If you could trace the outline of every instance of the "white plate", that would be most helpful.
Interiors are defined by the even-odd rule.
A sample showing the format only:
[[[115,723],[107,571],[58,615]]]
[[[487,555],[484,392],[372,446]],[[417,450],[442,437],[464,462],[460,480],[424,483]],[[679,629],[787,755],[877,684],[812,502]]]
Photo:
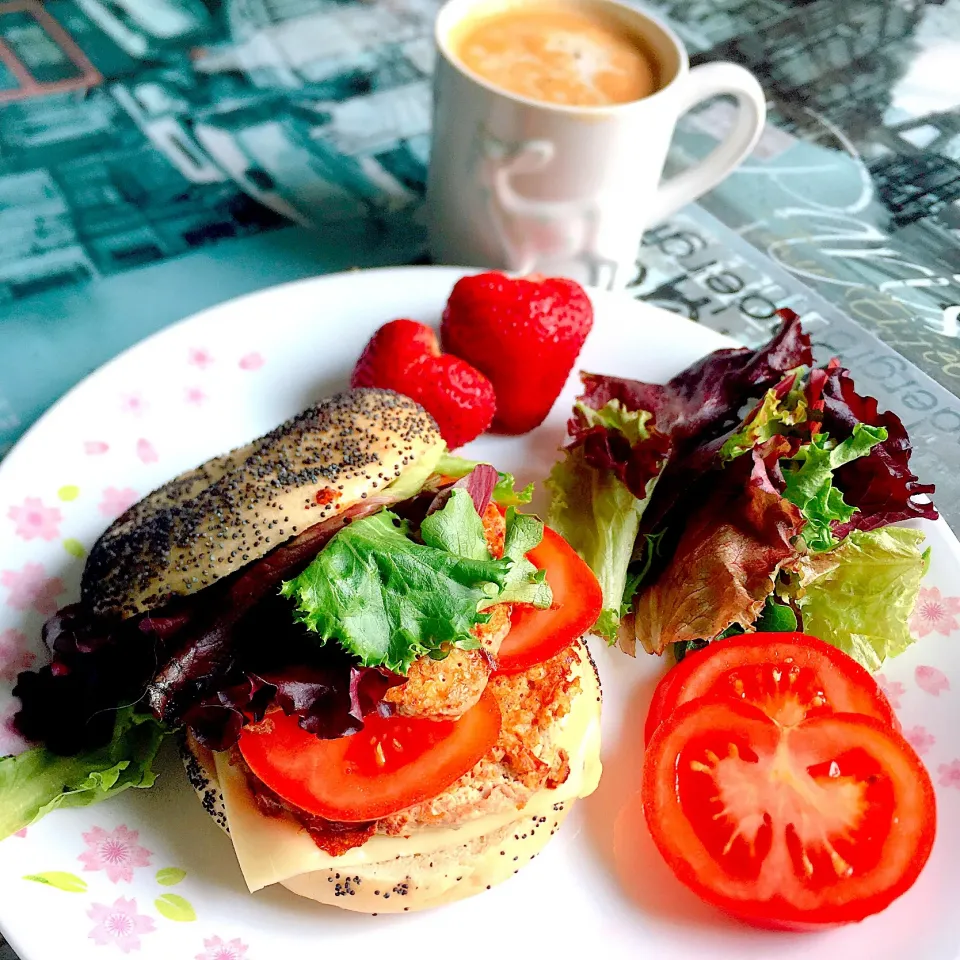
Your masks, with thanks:
[[[688,958],[842,957],[954,959],[960,937],[960,715],[955,691],[960,685],[960,550],[945,523],[925,524],[934,559],[924,592],[926,617],[914,620],[928,635],[885,669],[886,683],[909,735],[917,743],[937,785],[941,827],[932,858],[916,886],[883,914],[862,924],[817,935],[762,933],[724,919],[680,887],[649,845],[626,886],[607,867],[617,813],[636,786],[644,710],[662,663],[646,656],[637,661],[596,646],[604,684],[605,775],[598,793],[580,806],[541,856],[504,885],[473,899],[424,914],[368,917],[303,901],[281,889],[247,894],[229,842],[201,810],[171,754],[158,786],[85,809],[59,812],[0,845],[0,926],[23,960],[106,960],[123,952],[152,960],[293,960],[309,956],[417,958],[520,957]],[[347,274],[296,283],[246,297],[204,312],[142,343],[106,366],[69,394],[30,431],[0,468],[0,674],[15,670],[11,645],[40,657],[39,629],[46,613],[76,596],[82,560],[76,556],[128,502],[186,468],[257,435],[344,384],[362,345],[377,326],[399,315],[435,323],[458,272],[447,269],[413,268]],[[596,323],[579,362],[586,369],[663,381],[725,340],[708,330],[629,298],[595,293]],[[545,425],[522,439],[482,438],[466,451],[529,479],[543,478],[554,459],[577,386],[573,377]],[[22,878],[49,870],[76,874],[87,889],[71,893]],[[13,705],[7,681],[0,691],[0,751],[20,748],[7,722]],[[191,904],[196,920],[169,920],[156,901],[172,893]],[[116,861],[112,869],[94,848],[110,832]],[[175,886],[160,885],[157,872],[172,867],[186,872]],[[124,941],[105,932],[111,924],[128,925],[132,934]],[[616,829],[644,829],[623,817]]]

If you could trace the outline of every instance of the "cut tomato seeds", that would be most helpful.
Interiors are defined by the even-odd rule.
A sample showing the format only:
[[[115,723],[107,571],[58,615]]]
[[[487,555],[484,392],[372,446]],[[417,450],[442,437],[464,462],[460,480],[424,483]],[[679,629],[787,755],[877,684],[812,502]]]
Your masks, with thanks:
[[[334,821],[359,822],[378,819],[436,795],[473,767],[498,739],[502,719],[494,695],[487,689],[476,704],[458,719],[438,721],[398,716],[383,717],[375,713],[366,716],[362,733],[330,740],[321,740],[301,728],[297,718],[275,710],[262,723],[245,727],[239,738],[239,750],[252,773],[284,801],[311,814]]]
[[[755,633],[714,642],[704,649],[690,654],[661,681],[653,697],[646,724],[645,737],[649,740],[657,726],[681,704],[700,698],[750,703],[783,726],[793,726],[810,717],[837,712],[851,712],[872,716],[889,725],[900,728],[894,712],[876,682],[866,670],[837,648],[801,633]]]
[[[834,711],[835,702],[877,704],[874,681],[859,687],[856,671],[846,671],[841,682],[814,668],[811,657],[779,658],[774,640],[754,642],[744,665],[732,666],[725,650],[708,669],[708,655],[674,679],[668,675],[655,696],[670,712],[655,724],[645,760],[642,797],[645,817],[656,846],[679,879],[710,903],[759,925],[802,928],[856,921],[880,910],[912,886],[929,855],[935,834],[935,800],[930,778],[913,749],[882,716]],[[801,648],[809,639],[793,634],[788,643]],[[691,688],[705,695],[687,700]]]

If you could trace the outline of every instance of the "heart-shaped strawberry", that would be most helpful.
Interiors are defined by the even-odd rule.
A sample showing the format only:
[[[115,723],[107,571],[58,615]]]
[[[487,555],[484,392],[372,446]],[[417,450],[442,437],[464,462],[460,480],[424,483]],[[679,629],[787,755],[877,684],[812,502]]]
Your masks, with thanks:
[[[494,390],[489,380],[471,365],[455,356],[441,352],[436,334],[430,327],[409,319],[397,319],[382,326],[367,343],[351,375],[351,387],[377,387],[395,390],[418,402],[434,417],[449,448],[454,449],[472,440],[489,427],[496,409]]]
[[[441,329],[444,347],[473,365],[490,379],[496,393],[497,407],[493,429],[508,434],[522,434],[541,424],[560,393],[593,324],[593,307],[584,289],[571,279],[534,276],[511,278],[494,271],[460,279],[454,287],[445,309]]]

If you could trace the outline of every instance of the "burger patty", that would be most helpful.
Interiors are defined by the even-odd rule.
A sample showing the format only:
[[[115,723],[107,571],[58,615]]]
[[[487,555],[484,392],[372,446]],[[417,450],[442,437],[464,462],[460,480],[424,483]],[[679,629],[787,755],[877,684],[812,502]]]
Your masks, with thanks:
[[[363,823],[338,823],[315,817],[285,802],[251,772],[235,748],[230,761],[242,768],[260,811],[269,816],[291,816],[302,824],[320,848],[334,856],[361,845],[375,834],[397,836],[408,835],[420,827],[454,826],[481,816],[520,810],[538,790],[555,788],[565,782],[570,773],[569,758],[565,750],[554,743],[555,725],[566,716],[581,686],[576,669],[590,656],[579,640],[547,661],[520,673],[493,676],[488,683],[501,711],[502,723],[499,740],[475,767],[435,797],[381,819]]]
[[[454,646],[442,661],[425,656],[414,661],[404,683],[390,689],[383,698],[385,702],[393,704],[401,716],[437,719],[456,719],[477,703],[485,688],[496,661],[495,657],[510,628],[510,604],[500,604],[489,608],[490,620],[475,627],[473,632],[482,645],[478,650],[464,650]]]

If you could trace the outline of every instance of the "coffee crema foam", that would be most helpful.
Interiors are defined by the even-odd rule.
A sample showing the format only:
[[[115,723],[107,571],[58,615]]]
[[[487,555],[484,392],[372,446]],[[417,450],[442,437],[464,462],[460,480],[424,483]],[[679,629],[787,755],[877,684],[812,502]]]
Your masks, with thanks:
[[[605,106],[630,102],[649,96],[659,88],[657,63],[638,37],[604,19],[570,8],[534,5],[515,8],[485,17],[478,16],[459,25],[451,38],[454,52],[468,69],[503,90],[534,100],[570,106]]]

